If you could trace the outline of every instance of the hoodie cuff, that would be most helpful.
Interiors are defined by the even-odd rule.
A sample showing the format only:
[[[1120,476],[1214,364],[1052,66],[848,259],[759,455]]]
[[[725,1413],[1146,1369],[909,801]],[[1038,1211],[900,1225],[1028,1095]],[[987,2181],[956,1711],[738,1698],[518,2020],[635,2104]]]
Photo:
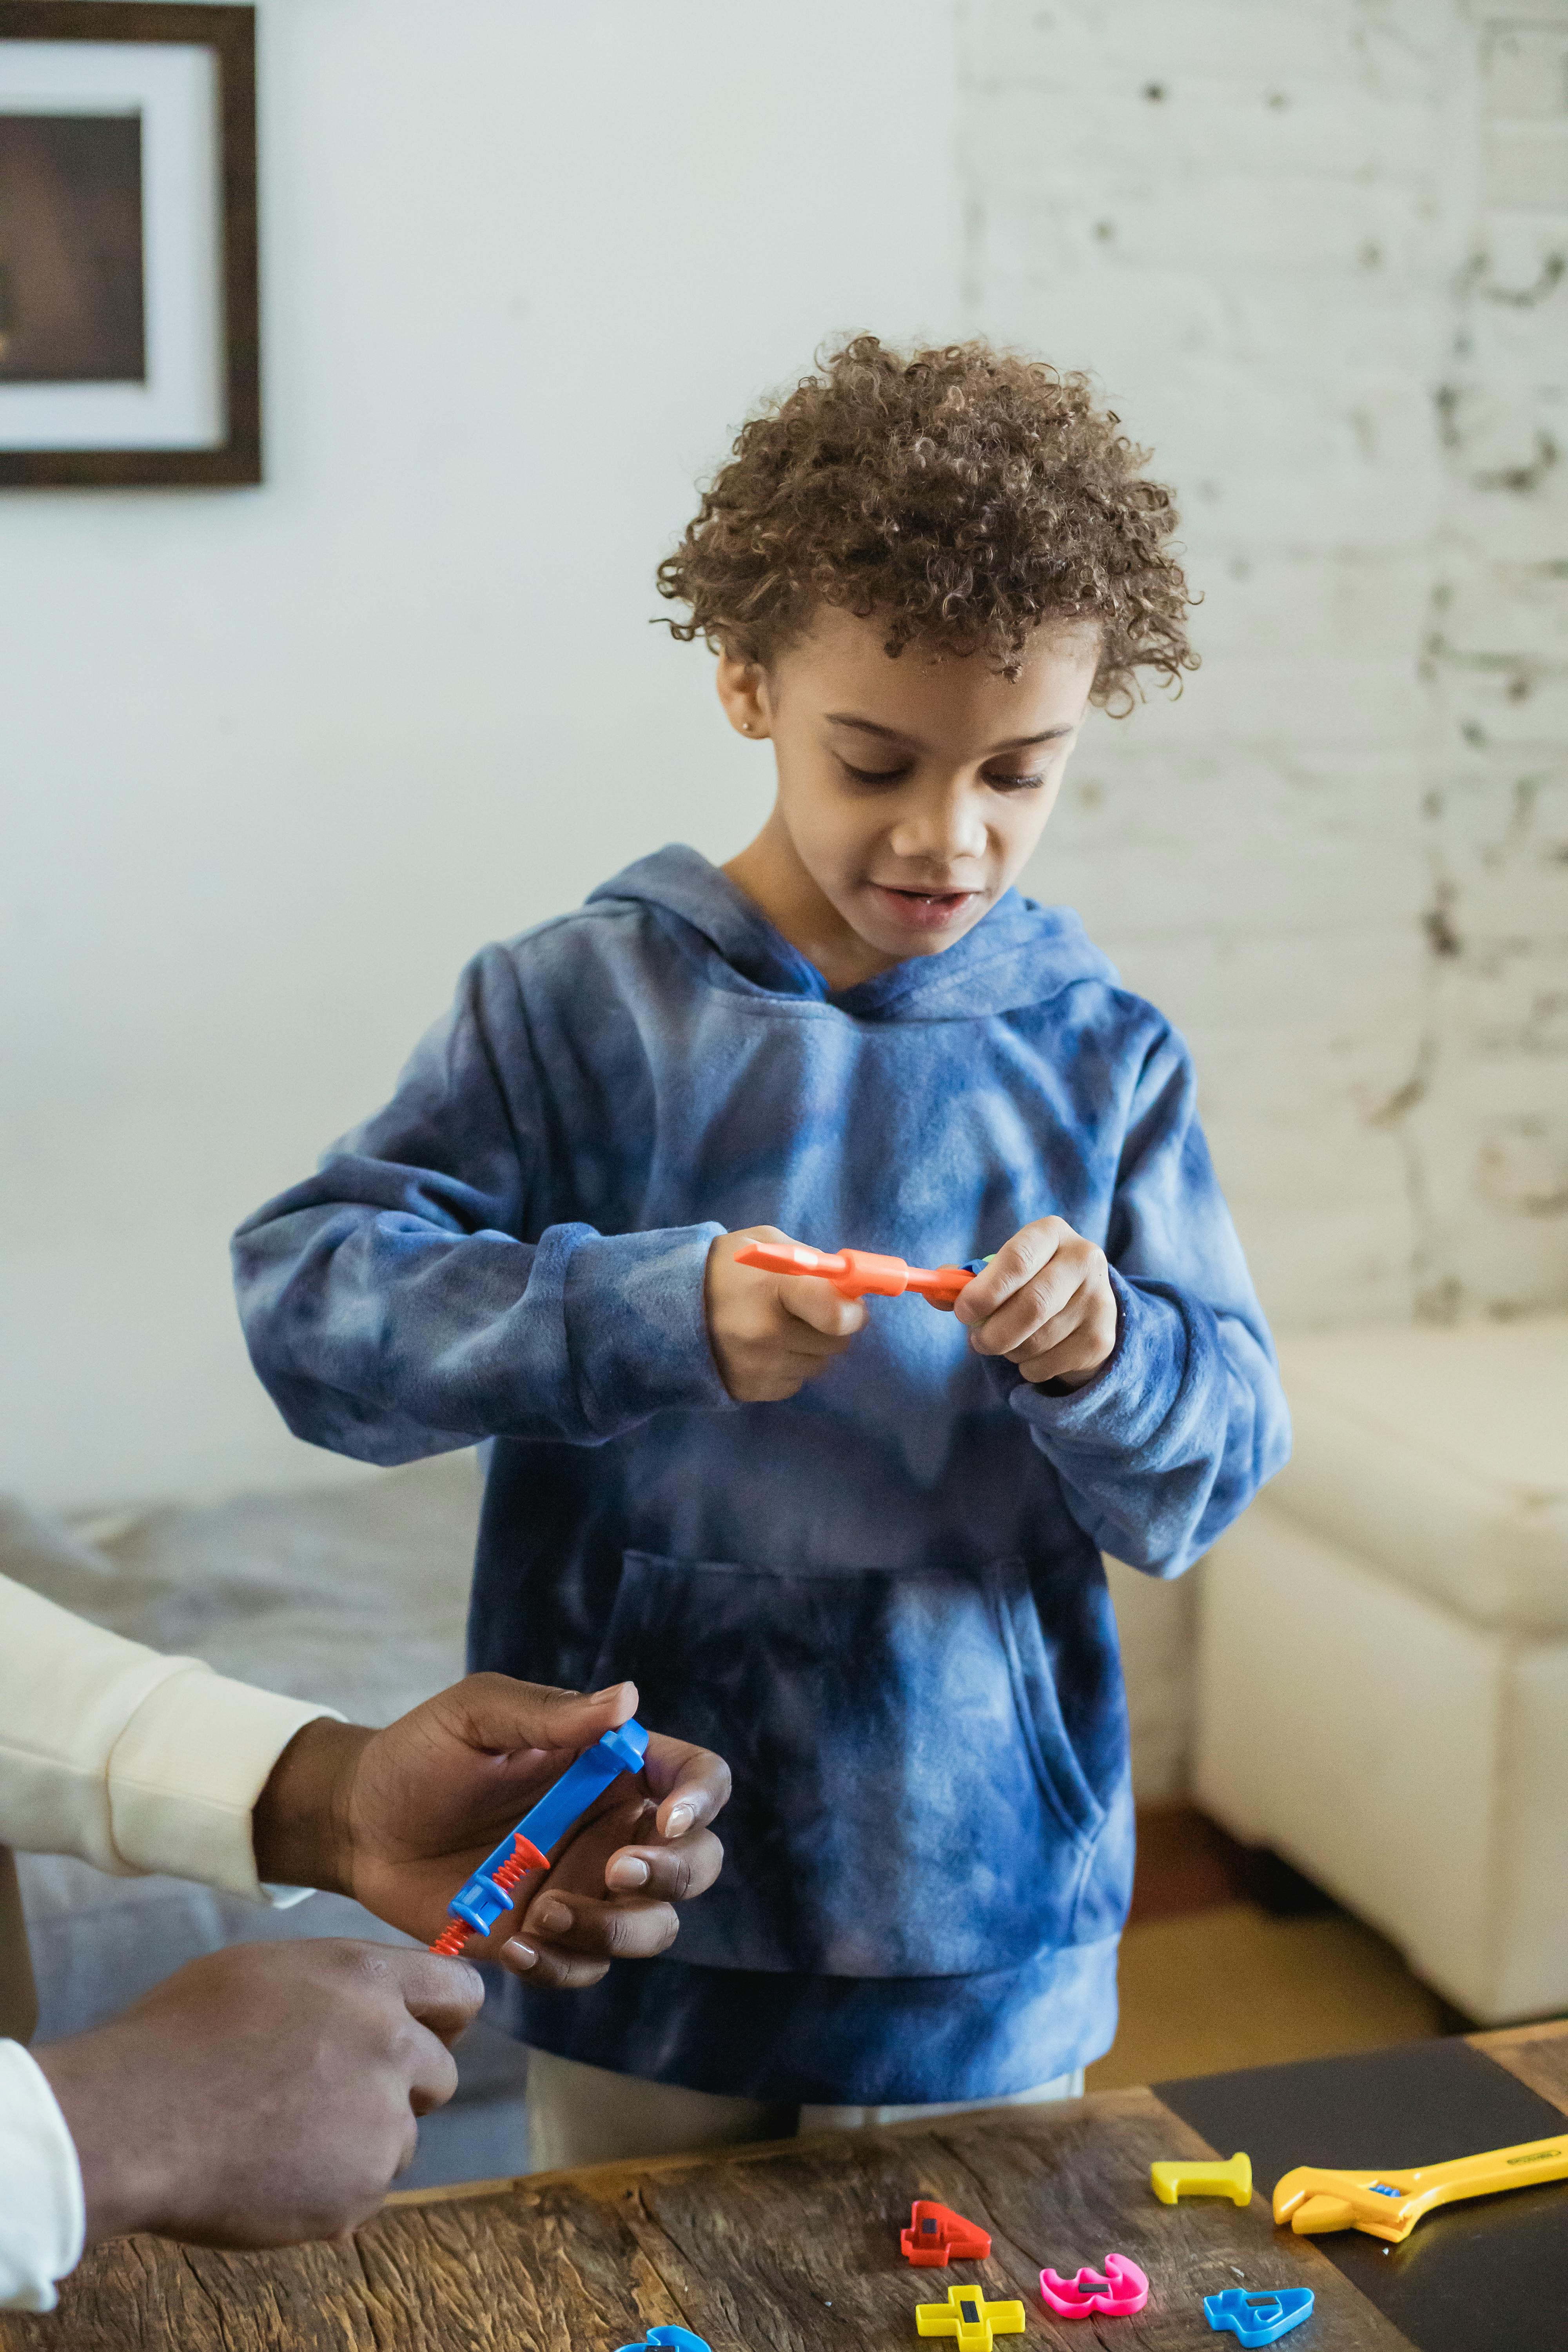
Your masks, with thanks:
[[[335,1709],[276,1696],[218,1675],[197,1661],[184,1661],[142,1700],[118,1736],[109,1758],[107,1776],[111,1837],[121,1864],[133,1872],[167,1874],[197,1881],[222,1891],[284,1908],[305,1898],[310,1889],[271,1889],[258,1882],[252,1839],[252,1811],[280,1754],[303,1725],[323,1716],[342,1720]]]
[[[605,1236],[583,1228],[565,1268],[563,1304],[568,1348],[582,1411],[594,1432],[608,1437],[663,1408],[725,1410],[733,1404],[721,1381],[709,1340],[703,1297],[709,1248],[726,1228],[714,1223]]]
[[[993,1366],[999,1380],[1004,1374],[1009,1406],[1039,1439],[1046,1452],[1137,1453],[1146,1447],[1165,1423],[1181,1388],[1187,1360],[1187,1324],[1175,1300],[1160,1286],[1129,1282],[1111,1267],[1109,1275],[1117,1303],[1118,1330],[1111,1356],[1090,1381],[1075,1390],[1054,1394],[1023,1381],[1013,1365]]]

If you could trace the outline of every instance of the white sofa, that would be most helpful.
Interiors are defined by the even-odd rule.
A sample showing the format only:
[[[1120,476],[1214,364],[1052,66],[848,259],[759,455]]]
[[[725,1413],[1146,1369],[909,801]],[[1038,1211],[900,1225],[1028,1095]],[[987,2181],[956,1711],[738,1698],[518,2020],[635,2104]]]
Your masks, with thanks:
[[[1247,1843],[1272,1847],[1390,1937],[1419,1975],[1479,2022],[1497,2023],[1568,2010],[1568,1317],[1471,1328],[1364,1329],[1302,1339],[1280,1349],[1296,1433],[1293,1460],[1209,1558],[1201,1595],[1194,1790],[1198,1802]]]

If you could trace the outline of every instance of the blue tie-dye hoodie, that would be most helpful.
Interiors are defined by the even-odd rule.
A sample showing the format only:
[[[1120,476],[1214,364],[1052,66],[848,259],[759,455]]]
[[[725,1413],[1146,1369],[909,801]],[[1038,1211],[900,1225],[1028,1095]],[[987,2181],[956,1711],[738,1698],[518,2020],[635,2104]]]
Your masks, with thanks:
[[[523,1989],[519,2030],[535,2044],[644,2077],[767,2100],[864,2105],[977,2098],[1027,2087],[1100,2054],[1115,2030],[1115,1950],[1130,1893],[1132,1834],[1124,1688],[1100,1549],[1164,1577],[1197,1558],[1285,1458],[1288,1425],[1268,1337],[1199,1129],[1189,1054],[1161,1014],[1122,988],[1074,916],[1009,894],[959,943],[838,993],[706,859],[677,846],[635,864],[574,913],[480,953],[385,1107],[238,1232],[240,1307],[256,1367],[298,1435],[381,1465],[491,1440],[470,1623],[472,1665],[584,1688],[632,1676],[648,1725],[721,1751],[735,1772],[720,1883],[685,1915],[675,1958],[618,1967],[587,1993]],[[703,1324],[704,1257],[721,1231],[766,1222],[814,1244],[888,1250],[925,1265],[971,1261],[1053,1212],[1107,1249],[1121,1317],[1114,1356],[1090,1384],[1055,1395],[972,1353],[963,1326],[913,1297],[879,1301],[850,1349],[790,1402],[737,1406],[721,1384]]]

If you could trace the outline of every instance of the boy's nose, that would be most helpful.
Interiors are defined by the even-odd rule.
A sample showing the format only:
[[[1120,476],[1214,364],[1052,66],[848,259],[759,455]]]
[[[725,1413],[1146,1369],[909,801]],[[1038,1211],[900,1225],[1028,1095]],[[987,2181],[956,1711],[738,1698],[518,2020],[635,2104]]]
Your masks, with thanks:
[[[889,836],[889,847],[900,860],[948,863],[984,856],[988,836],[983,814],[968,794],[952,794],[904,813],[893,827]]]

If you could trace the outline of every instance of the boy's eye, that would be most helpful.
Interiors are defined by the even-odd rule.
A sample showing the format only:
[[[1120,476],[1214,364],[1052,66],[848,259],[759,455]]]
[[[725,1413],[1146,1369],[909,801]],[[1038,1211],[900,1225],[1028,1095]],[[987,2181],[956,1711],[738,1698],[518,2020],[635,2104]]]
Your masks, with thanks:
[[[911,761],[879,770],[857,766],[839,755],[841,766],[847,777],[856,782],[868,786],[895,784],[904,780],[913,772]],[[1039,788],[1046,780],[1042,771],[1026,773],[985,773],[982,779],[989,788],[1006,793],[1017,793]]]
[[[840,760],[846,773],[856,782],[868,784],[884,784],[895,782],[907,777],[910,771],[909,763],[879,771],[859,768],[844,760]]]

